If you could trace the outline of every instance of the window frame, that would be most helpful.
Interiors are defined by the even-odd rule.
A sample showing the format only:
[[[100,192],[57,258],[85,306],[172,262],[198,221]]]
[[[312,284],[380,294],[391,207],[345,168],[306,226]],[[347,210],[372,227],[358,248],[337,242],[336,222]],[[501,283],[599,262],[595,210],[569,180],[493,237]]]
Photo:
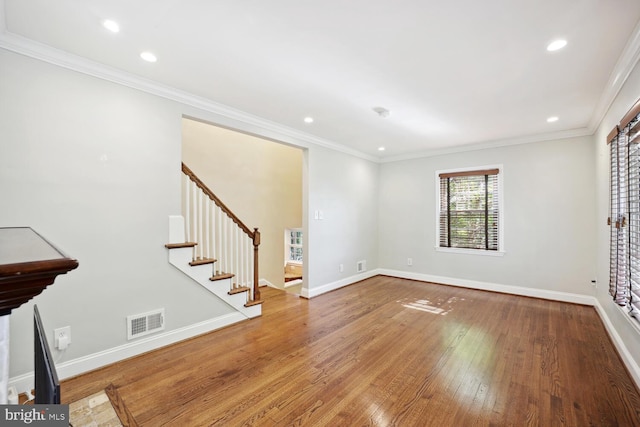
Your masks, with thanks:
[[[436,170],[434,175],[435,189],[435,251],[442,252],[464,254],[487,256],[502,256],[505,254],[504,239],[504,187],[503,183],[504,177],[504,168],[502,164],[493,164],[488,165],[449,169]],[[462,173],[498,169],[497,179],[498,185],[498,250],[492,250],[466,248],[440,247],[440,205],[441,201],[440,184],[440,174]]]
[[[290,259],[291,248],[295,248],[300,249],[304,256],[303,242],[304,244],[304,235],[303,228],[285,228],[285,264],[289,263],[301,265],[303,264],[303,260],[296,260]],[[301,244],[291,244],[291,235],[293,232],[300,233]]]

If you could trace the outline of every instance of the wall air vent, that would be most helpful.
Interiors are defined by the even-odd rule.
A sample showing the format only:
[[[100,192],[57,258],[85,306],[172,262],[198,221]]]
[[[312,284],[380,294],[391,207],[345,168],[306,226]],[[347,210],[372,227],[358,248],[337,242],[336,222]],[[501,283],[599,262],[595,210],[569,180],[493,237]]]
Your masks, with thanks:
[[[356,267],[356,272],[358,272],[358,273],[366,271],[367,267],[366,266],[366,260],[361,260],[363,261],[358,261]]]
[[[145,313],[135,315],[127,316],[127,339],[129,340],[150,334],[164,329],[164,308]]]

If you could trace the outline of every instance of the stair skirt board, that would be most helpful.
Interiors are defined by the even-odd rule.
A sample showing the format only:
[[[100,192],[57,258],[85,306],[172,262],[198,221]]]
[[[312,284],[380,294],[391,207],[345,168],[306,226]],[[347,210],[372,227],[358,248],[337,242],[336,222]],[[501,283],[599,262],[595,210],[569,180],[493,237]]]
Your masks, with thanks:
[[[214,259],[201,259],[193,260],[193,243],[185,244],[184,225],[184,218],[180,216],[169,216],[169,243],[165,245],[168,249],[169,255],[169,263],[195,281],[239,312],[248,318],[253,318],[261,315],[261,304],[249,300],[247,292],[231,292],[232,286],[233,274],[226,274],[214,275],[215,268]]]

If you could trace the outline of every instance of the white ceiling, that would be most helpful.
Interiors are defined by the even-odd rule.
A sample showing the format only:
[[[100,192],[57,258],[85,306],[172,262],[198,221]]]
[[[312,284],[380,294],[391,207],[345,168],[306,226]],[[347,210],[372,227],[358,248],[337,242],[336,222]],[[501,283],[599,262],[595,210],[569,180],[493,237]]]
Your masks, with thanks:
[[[606,107],[638,59],[640,7],[639,0],[394,0],[271,0],[0,0],[4,5],[5,30],[2,39],[19,38],[22,46],[34,42],[193,94],[369,156],[389,159],[436,151],[464,149],[467,144],[486,146],[593,133]],[[547,43],[557,38],[567,38],[568,46],[559,52],[546,52]],[[114,35],[100,25],[105,18],[119,22],[121,31]],[[159,60],[153,64],[142,61],[138,55],[145,49],[154,52]],[[389,118],[380,118],[371,108],[381,106],[391,111]],[[313,116],[314,124],[303,123],[305,116]],[[554,124],[545,121],[550,116],[560,117]]]

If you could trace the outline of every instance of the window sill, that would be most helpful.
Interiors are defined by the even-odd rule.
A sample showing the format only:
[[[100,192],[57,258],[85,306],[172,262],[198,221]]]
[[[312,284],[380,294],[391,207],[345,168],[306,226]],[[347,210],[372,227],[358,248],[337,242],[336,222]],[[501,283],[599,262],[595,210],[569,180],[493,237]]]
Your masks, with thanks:
[[[448,248],[437,246],[436,245],[435,250],[439,252],[443,252],[463,254],[471,255],[490,256],[499,257],[504,256],[505,252],[503,251],[494,251],[474,249],[454,248]]]

